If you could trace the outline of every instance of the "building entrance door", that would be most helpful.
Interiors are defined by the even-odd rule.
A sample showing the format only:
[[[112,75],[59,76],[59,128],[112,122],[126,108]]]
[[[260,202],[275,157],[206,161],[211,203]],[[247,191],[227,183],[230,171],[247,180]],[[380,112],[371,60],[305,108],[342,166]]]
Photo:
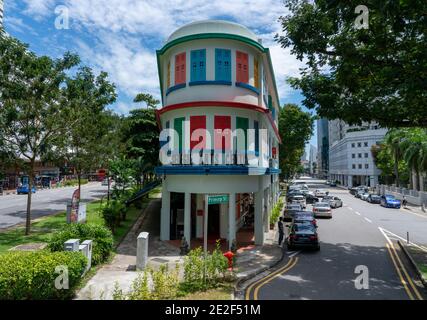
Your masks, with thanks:
[[[208,206],[209,213],[208,211],[208,240],[212,240],[214,241],[220,238],[220,204],[212,204]]]

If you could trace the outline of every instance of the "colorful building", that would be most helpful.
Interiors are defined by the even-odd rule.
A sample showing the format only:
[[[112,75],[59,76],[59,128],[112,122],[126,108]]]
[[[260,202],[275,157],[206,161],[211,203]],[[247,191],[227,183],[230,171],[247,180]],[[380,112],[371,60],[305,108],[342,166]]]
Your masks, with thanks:
[[[162,148],[160,155],[162,165],[155,172],[163,177],[163,187],[161,217],[161,240],[185,239],[189,242],[193,239],[202,239],[204,235],[204,220],[208,209],[208,239],[225,239],[230,246],[236,238],[236,234],[248,217],[252,217],[255,243],[261,245],[270,226],[269,220],[270,212],[277,199],[279,187],[278,151],[280,140],[278,129],[279,99],[269,49],[264,47],[256,35],[245,27],[234,23],[210,20],[192,23],[181,27],[170,36],[163,47],[157,52],[158,66],[163,107],[157,113],[159,126],[163,129],[160,139]]]

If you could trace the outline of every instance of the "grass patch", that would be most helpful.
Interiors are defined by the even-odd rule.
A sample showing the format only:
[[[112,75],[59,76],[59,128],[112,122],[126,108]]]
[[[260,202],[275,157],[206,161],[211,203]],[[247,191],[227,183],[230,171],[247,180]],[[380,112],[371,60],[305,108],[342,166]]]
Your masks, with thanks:
[[[180,297],[179,300],[231,300],[232,295],[234,288],[231,284],[224,284],[219,287],[214,289],[210,289],[206,291],[201,291],[189,294],[183,297]]]
[[[66,224],[66,212],[62,212],[57,214],[41,218],[31,224],[31,234],[25,237],[25,226],[17,227],[0,233],[0,254],[9,250],[9,249],[18,245],[31,243],[48,242],[54,232],[58,230]],[[121,223],[120,227],[116,227],[116,233],[114,236],[114,245],[117,246],[133,225],[141,213],[147,206],[150,200],[158,197],[161,190],[161,186],[152,190],[149,195],[142,200],[142,209],[138,209],[132,206],[128,209],[126,220]],[[99,209],[101,208],[101,201],[95,201],[87,204],[87,222],[92,224],[105,225],[103,219],[99,213]],[[106,203],[105,199],[102,204],[103,205],[107,204]]]
[[[419,263],[417,265],[424,279],[427,279],[427,265]]]

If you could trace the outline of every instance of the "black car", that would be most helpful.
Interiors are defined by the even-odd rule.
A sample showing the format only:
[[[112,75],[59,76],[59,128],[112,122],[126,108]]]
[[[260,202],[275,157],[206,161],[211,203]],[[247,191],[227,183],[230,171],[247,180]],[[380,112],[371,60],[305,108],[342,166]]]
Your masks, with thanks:
[[[319,202],[320,199],[317,197],[311,194],[307,194],[306,197],[306,202],[307,204],[311,204]]]
[[[381,197],[379,195],[371,194],[370,194],[367,199],[367,202],[371,203],[380,204],[381,200]]]
[[[317,228],[310,223],[295,223],[290,226],[289,235],[286,240],[288,249],[293,250],[297,248],[311,248],[316,250],[320,250],[319,237],[318,239]]]
[[[295,212],[292,219],[292,224],[305,223],[309,223],[316,227],[317,227],[317,220],[316,220],[312,211],[298,211],[300,212]]]

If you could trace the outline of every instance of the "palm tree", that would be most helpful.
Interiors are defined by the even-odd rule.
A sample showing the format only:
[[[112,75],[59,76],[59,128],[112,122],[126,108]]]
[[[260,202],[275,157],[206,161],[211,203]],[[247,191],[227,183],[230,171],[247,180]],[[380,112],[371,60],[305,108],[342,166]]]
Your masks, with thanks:
[[[403,157],[407,162],[411,169],[412,177],[412,185],[415,190],[423,190],[424,184],[423,174],[427,171],[427,133],[426,129],[420,128],[410,128],[412,129],[407,129],[401,140],[400,146],[402,153]]]
[[[401,145],[402,139],[401,141],[404,131],[404,129],[391,129],[386,135],[384,139],[384,143],[391,151],[393,155],[394,161],[394,166],[395,182],[397,187],[401,186],[400,185],[399,172],[398,168],[402,155]]]

